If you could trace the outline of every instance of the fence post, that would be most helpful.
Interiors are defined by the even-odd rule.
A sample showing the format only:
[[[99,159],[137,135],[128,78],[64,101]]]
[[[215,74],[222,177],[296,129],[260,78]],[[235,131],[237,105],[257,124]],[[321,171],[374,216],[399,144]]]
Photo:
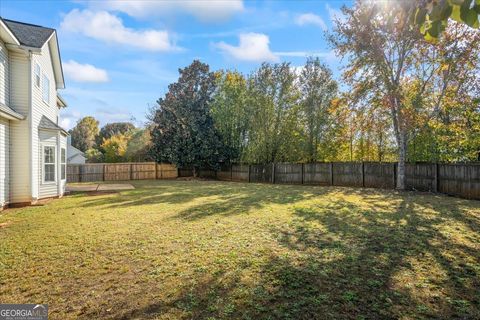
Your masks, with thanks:
[[[362,183],[362,187],[365,187],[365,176],[364,165],[364,161],[362,161],[361,166],[361,173]]]
[[[302,163],[301,166],[301,183],[303,186],[304,182],[304,163]]]
[[[130,180],[133,180],[133,164],[130,164],[129,168],[130,166]]]
[[[396,189],[396,163],[394,163],[396,162],[392,163],[393,169],[393,189]]]
[[[250,184],[251,180],[251,166],[249,163],[248,168],[248,181]]]
[[[79,166],[79,182],[82,182],[83,170],[83,166]]]
[[[272,184],[275,184],[275,164],[273,161],[272,166]]]
[[[433,192],[437,193],[438,191],[439,174],[438,171],[438,163],[436,163],[435,162],[434,167],[433,174],[434,172],[433,188]]]
[[[233,181],[233,164],[230,164],[230,181]]]
[[[104,163],[103,167],[103,170],[102,181],[105,181],[105,177],[106,165]]]
[[[334,185],[333,169],[333,162],[330,162],[330,185],[334,186],[332,185]]]
[[[154,169],[155,173],[155,179],[158,179],[157,174],[157,164],[158,166],[157,162],[154,162],[155,170]]]

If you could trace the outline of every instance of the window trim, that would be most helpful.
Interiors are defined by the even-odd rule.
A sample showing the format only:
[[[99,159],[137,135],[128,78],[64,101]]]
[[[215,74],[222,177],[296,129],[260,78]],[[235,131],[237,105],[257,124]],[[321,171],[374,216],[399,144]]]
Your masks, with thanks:
[[[48,104],[50,103],[50,80],[44,72],[42,75],[42,101]],[[47,93],[47,101],[45,98],[45,93]],[[48,88],[44,87],[47,85],[45,84],[48,84]],[[48,89],[47,90],[47,91],[44,90]]]
[[[42,173],[41,171],[42,179],[42,184],[44,185],[48,185],[57,184],[57,156],[57,149],[56,145],[52,144],[42,144]],[[54,181],[45,181],[45,165],[54,165]],[[45,149],[46,147],[50,147],[54,149],[54,162],[52,163],[46,163],[45,160]]]
[[[37,88],[41,88],[41,69],[39,64],[37,63],[35,63],[34,68],[34,81],[35,85]],[[37,76],[38,78],[38,84],[37,81]]]
[[[65,147],[61,147],[60,150],[60,171],[61,169],[60,175],[60,179],[61,181],[65,181],[66,180],[67,172],[67,165],[66,161],[67,155],[67,151]],[[64,159],[63,156],[62,151],[63,153],[64,151]],[[62,171],[62,167],[64,166],[64,168]],[[64,174],[64,177],[62,177],[62,174]]]

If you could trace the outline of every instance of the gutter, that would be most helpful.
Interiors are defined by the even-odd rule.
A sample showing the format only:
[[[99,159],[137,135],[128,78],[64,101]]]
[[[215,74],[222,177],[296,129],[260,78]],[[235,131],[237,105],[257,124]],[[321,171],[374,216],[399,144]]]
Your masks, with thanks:
[[[32,75],[32,61],[33,63],[32,55],[32,51],[28,50],[28,57],[29,61],[28,66],[28,73],[29,81],[28,79],[29,97],[29,131],[30,153],[29,157],[30,163],[30,185],[31,183],[30,190],[30,195],[33,203],[38,200],[38,195],[34,198],[34,179],[33,174],[34,170],[33,151],[33,108]]]
[[[16,121],[20,120],[24,120],[26,117],[21,114],[16,112],[7,106],[0,103],[0,117],[3,117],[9,120]]]

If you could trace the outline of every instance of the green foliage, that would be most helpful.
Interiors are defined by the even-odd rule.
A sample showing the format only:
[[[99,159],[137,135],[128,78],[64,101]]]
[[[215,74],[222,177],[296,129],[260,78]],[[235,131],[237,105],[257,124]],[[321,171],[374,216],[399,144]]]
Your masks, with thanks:
[[[94,118],[90,116],[87,116],[78,121],[76,125],[70,132],[72,139],[72,145],[83,152],[96,146],[95,138],[99,132],[98,126],[99,122]]]
[[[411,19],[414,24],[419,27],[420,32],[424,35],[426,40],[433,42],[436,42],[447,27],[450,19],[460,23],[463,23],[472,28],[479,28],[480,0],[422,0],[424,1],[413,2],[415,6],[411,10]]]
[[[208,65],[196,60],[190,66],[179,70],[180,76],[177,82],[169,85],[169,90],[164,98],[158,99],[158,107],[153,118],[152,141],[152,155],[156,161],[167,161],[181,167],[192,166],[194,170],[200,167],[206,167],[217,168],[220,162],[227,160],[228,151],[224,147],[220,135],[215,127],[211,113],[212,98],[216,88],[216,81],[214,73],[210,72]]]
[[[130,138],[128,139],[126,151],[124,156],[126,161],[138,162],[147,161],[151,160],[149,153],[149,151],[151,144],[151,137],[149,128],[144,129],[137,129],[131,133]]]
[[[87,162],[92,163],[99,163],[104,162],[104,156],[98,149],[92,148],[90,149],[88,149],[85,153],[87,160]]]
[[[126,134],[135,129],[135,127],[132,123],[128,122],[117,122],[113,123],[108,123],[102,127],[99,133],[96,137],[96,142],[99,147],[103,142],[104,141],[117,134]]]
[[[335,136],[339,128],[339,122],[338,124],[331,109],[332,105],[332,100],[336,98],[338,85],[333,78],[332,73],[328,67],[320,62],[319,58],[309,58],[301,71],[299,78],[299,87],[301,94],[301,100],[300,104],[301,110],[300,116],[305,139],[305,159],[308,163],[320,160],[325,160],[330,154],[323,152],[327,149],[334,151],[329,147],[331,142],[335,142]]]
[[[104,152],[104,156],[105,162],[111,163],[123,161],[126,152],[128,140],[128,136],[123,134],[116,134],[108,138],[103,140],[101,147]]]
[[[217,88],[214,95],[211,109],[211,113],[216,127],[222,138],[224,145],[229,146],[230,155],[227,156],[233,161],[241,161],[247,144],[246,140],[251,120],[250,110],[248,102],[247,81],[243,75],[235,71],[227,71],[216,73]]]
[[[298,120],[300,108],[299,103],[300,93],[295,82],[297,78],[295,72],[289,63],[271,64],[265,63],[250,76],[248,83],[248,103],[250,108],[250,128],[248,136],[248,144],[244,158],[247,162],[262,163],[293,160],[298,157],[298,152],[301,148],[300,135],[298,125]]]

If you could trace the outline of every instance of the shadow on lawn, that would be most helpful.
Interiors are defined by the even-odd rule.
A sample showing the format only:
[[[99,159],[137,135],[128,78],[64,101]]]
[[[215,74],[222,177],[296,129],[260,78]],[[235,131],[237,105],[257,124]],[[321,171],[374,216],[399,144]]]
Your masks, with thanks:
[[[221,270],[210,275],[195,278],[191,285],[185,285],[179,293],[169,301],[164,301],[128,312],[123,319],[135,317],[152,318],[159,314],[178,310],[184,318],[203,319],[213,318],[228,319],[376,319],[409,318],[480,319],[480,275],[479,228],[478,203],[452,199],[439,196],[404,193],[386,193],[364,190],[362,194],[366,207],[342,200],[305,208],[294,208],[294,218],[290,224],[272,226],[271,232],[281,246],[288,249],[289,255],[271,254],[259,268],[256,278],[246,283],[244,267],[233,270]],[[258,205],[257,201],[272,203],[293,203],[311,195],[301,193],[307,191],[300,188],[285,198],[281,195],[260,196],[257,189],[250,191],[223,185],[217,191],[224,197],[209,206],[216,215],[225,210],[236,213]],[[183,212],[180,217],[188,219],[199,219],[206,206],[202,205]],[[344,190],[348,195],[358,191]],[[232,203],[239,203],[236,207],[229,209]],[[226,196],[235,190],[233,197]]]
[[[279,186],[256,184],[232,183],[220,183],[216,181],[202,181],[200,186],[197,182],[170,182],[167,186],[161,183],[152,185],[146,188],[141,188],[108,197],[96,198],[88,198],[82,202],[81,207],[100,207],[108,209],[117,208],[126,209],[139,206],[168,204],[187,205],[171,218],[177,219],[195,220],[215,215],[226,216],[240,214],[246,214],[253,209],[259,209],[266,205],[277,204],[290,204],[329,192],[333,192],[335,189],[318,188],[313,191],[304,186],[290,188]],[[200,203],[191,205],[196,201]]]

